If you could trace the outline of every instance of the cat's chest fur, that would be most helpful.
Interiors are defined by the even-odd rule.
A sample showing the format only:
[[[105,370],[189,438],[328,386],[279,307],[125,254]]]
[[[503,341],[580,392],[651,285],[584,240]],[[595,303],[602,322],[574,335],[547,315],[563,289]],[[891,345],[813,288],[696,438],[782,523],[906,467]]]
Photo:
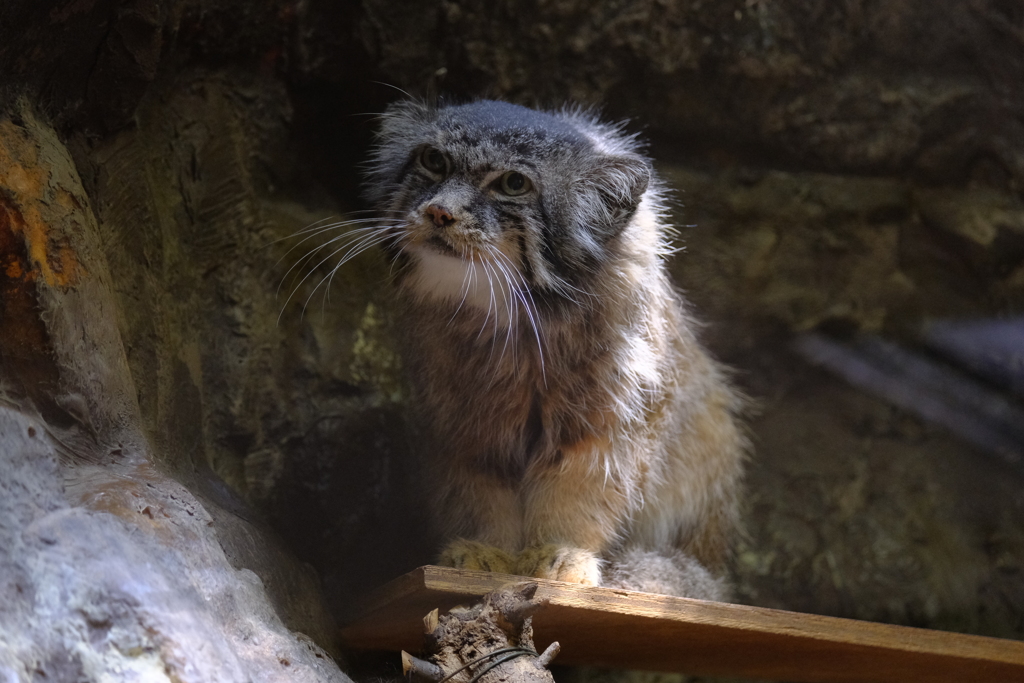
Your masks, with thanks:
[[[608,441],[625,434],[639,439],[661,385],[655,349],[639,324],[635,329],[616,329],[614,335],[598,320],[548,321],[538,340],[532,328],[507,326],[490,331],[488,304],[452,318],[450,308],[419,303],[404,306],[404,326],[421,333],[404,341],[406,362],[414,379],[417,406],[427,418],[424,427],[436,438],[432,448],[444,451],[443,458],[457,460],[516,485],[531,468],[553,467],[580,449],[580,444],[597,440]]]

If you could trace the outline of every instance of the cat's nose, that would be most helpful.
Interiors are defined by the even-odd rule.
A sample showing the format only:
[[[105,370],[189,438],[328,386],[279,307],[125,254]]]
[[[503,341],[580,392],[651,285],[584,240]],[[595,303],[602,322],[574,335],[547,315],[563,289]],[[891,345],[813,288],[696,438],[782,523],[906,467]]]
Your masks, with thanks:
[[[446,208],[437,204],[430,204],[425,210],[426,214],[430,217],[435,226],[440,227],[446,227],[454,223],[456,220]]]

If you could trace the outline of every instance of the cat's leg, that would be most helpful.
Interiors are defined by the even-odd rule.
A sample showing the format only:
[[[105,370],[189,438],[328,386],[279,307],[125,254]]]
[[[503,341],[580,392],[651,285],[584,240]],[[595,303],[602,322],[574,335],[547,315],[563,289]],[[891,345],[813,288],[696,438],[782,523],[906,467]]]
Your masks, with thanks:
[[[591,585],[600,585],[602,565],[600,557],[616,540],[628,515],[631,500],[629,488],[594,464],[595,453],[565,451],[560,463],[531,472],[524,496],[526,548],[520,553],[516,568],[518,574]]]
[[[434,507],[441,527],[449,541],[438,556],[438,564],[464,569],[505,573],[515,573],[515,554],[522,545],[522,526],[520,503],[514,490],[499,478],[465,468],[460,468],[451,474],[443,486],[438,487]]]

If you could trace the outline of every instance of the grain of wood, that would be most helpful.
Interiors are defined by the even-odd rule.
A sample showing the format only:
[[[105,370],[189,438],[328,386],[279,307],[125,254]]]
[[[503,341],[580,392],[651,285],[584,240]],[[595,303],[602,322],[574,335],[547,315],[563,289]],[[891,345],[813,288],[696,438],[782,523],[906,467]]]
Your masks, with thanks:
[[[755,607],[711,602],[535,579],[538,585],[537,598],[548,602],[534,616],[535,642],[540,649],[557,639],[562,645],[559,663],[820,683],[1003,682],[1024,681],[1024,642],[960,634]],[[509,582],[522,581],[522,577],[425,566],[396,579],[371,595],[357,617],[341,633],[348,647],[418,651],[422,647],[424,615],[436,608],[443,610],[472,600]]]

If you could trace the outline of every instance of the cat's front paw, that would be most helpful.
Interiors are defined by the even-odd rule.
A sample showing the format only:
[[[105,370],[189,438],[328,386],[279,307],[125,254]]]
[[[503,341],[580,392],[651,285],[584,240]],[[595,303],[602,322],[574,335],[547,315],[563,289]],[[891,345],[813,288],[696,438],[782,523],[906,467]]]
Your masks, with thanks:
[[[438,561],[440,565],[463,569],[511,574],[515,573],[515,561],[512,556],[498,548],[473,541],[462,539],[456,539],[447,545],[440,554]]]
[[[595,554],[584,549],[549,544],[528,548],[519,555],[515,568],[515,574],[594,586],[599,585],[601,581],[601,562]]]

